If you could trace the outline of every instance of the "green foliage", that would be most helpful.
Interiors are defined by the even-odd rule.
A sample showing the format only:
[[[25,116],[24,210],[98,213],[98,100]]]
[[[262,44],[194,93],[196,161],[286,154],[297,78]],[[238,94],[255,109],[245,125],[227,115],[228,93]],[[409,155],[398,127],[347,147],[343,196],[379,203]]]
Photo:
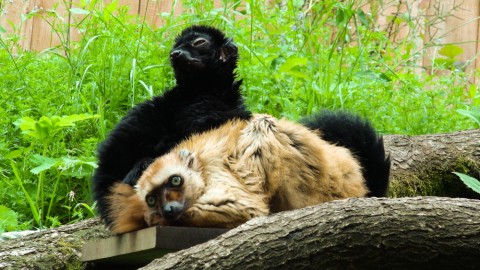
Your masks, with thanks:
[[[458,176],[463,183],[468,187],[475,191],[475,192],[480,194],[480,181],[474,178],[464,174],[456,172],[453,173]]]
[[[17,228],[18,225],[17,214],[13,211],[7,207],[3,205],[0,205],[0,233],[6,231],[11,231]]]
[[[480,107],[472,107],[468,110],[458,109],[457,112],[469,118],[475,122],[477,123],[478,127],[480,127]]]
[[[224,30],[238,44],[240,55],[238,74],[243,80],[243,91],[249,109],[295,120],[323,108],[352,110],[368,117],[382,133],[417,134],[444,132],[474,128],[480,99],[476,85],[470,83],[470,75],[460,68],[453,68],[462,52],[454,45],[425,44],[429,47],[439,46],[439,57],[432,60],[432,68],[448,74],[419,71],[418,66],[425,50],[416,46],[414,35],[421,35],[415,17],[406,12],[390,18],[391,27],[382,32],[375,24],[379,2],[372,1],[371,14],[362,10],[363,1],[222,1],[219,7],[208,1],[181,1],[185,12],[174,16],[173,8],[160,14],[164,26],[155,28],[141,16],[130,15],[129,8],[116,1],[106,4],[100,0],[82,1],[73,2],[59,1],[53,9],[42,12],[33,11],[23,16],[21,25],[9,25],[15,30],[7,32],[4,26],[0,28],[0,123],[2,130],[0,147],[0,202],[17,214],[18,228],[49,227],[76,221],[94,214],[89,181],[95,166],[95,148],[126,112],[136,104],[161,93],[175,83],[168,55],[174,37],[185,27],[192,24],[212,25]],[[53,27],[52,35],[60,39],[60,45],[38,53],[26,51],[19,45],[25,40],[19,33],[25,23],[35,18],[43,20]],[[408,27],[408,36],[394,43],[390,36],[401,27]],[[57,10],[66,6],[69,12],[63,18]],[[71,41],[72,31],[80,34],[78,41]],[[439,20],[435,17],[430,17],[431,23]]]

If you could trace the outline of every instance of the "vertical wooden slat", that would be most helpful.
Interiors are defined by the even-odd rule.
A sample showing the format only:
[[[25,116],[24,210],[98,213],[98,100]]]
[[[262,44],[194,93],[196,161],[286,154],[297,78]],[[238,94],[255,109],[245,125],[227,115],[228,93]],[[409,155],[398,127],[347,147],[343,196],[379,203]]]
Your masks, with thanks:
[[[417,0],[391,0],[389,1],[384,1],[380,4],[377,17],[375,19],[377,27],[382,31],[385,31],[392,42],[402,43],[406,39],[413,39],[414,45],[417,48],[422,48],[424,45],[424,41],[418,33],[422,33],[424,25],[417,25],[412,28],[404,18],[408,17],[412,18],[412,21],[416,21],[423,12],[422,5],[424,1],[431,1],[429,0],[425,0],[421,1]],[[420,73],[424,70],[421,67],[423,63],[421,58],[415,59],[417,68],[416,67],[415,72]],[[371,3],[365,7],[368,8],[372,8]],[[378,2],[374,4],[378,4]]]
[[[65,25],[68,21],[69,16],[68,11],[69,7],[64,5],[64,2],[60,1],[42,0],[36,0],[36,8],[40,9],[39,16],[35,16],[33,19],[32,36],[30,49],[40,51],[52,47],[60,45],[62,42],[66,42],[68,38],[68,33],[66,32]],[[52,14],[53,10],[57,13],[59,17]],[[53,30],[52,26],[59,28]]]
[[[480,53],[480,20],[477,20],[476,27],[476,32],[477,30],[476,37],[476,51],[475,56],[477,56],[476,62],[475,65],[475,67],[478,71],[480,68],[480,61],[479,57]],[[476,15],[479,19],[480,17],[480,1],[478,1],[477,6],[477,13]],[[478,83],[480,78],[477,78],[475,75],[474,79],[475,81],[473,82]]]
[[[428,9],[428,16],[436,16],[439,7],[443,12],[452,11],[453,15],[446,18],[444,22],[437,24],[434,29],[427,29],[426,36],[426,42],[430,42],[434,39],[433,41],[441,46],[433,47],[428,49],[424,59],[424,66],[431,66],[432,59],[442,57],[438,52],[442,48],[444,44],[454,44],[460,47],[464,50],[463,54],[459,55],[458,58],[462,63],[458,63],[459,65],[473,59],[477,53],[478,41],[478,25],[479,5],[478,1],[464,1],[461,7],[456,7],[459,1],[451,0],[432,0]],[[467,72],[472,70],[476,65],[474,61],[467,66]]]
[[[129,8],[129,14],[136,15],[137,15],[139,11],[140,3],[143,1],[141,0],[119,0],[117,4],[118,7],[123,6],[128,6]]]
[[[146,17],[146,19],[150,24],[154,26],[159,27],[165,24],[165,20],[161,18],[160,13],[165,12],[163,13],[168,13],[173,12],[173,16],[179,16],[183,11],[183,6],[180,0],[176,0],[178,1],[172,0],[161,0],[157,1],[147,0],[142,0],[141,2],[139,14]]]
[[[465,1],[462,6],[462,7],[455,11],[455,16],[447,18],[445,31],[447,31],[445,38],[446,43],[460,43],[456,44],[464,49],[463,54],[459,56],[459,60],[465,62],[472,59],[476,55],[477,39],[477,34],[478,20],[474,18],[478,17],[478,1]],[[475,61],[467,66],[468,71],[475,67]],[[449,1],[456,2],[451,0]]]
[[[4,35],[9,35],[14,33],[14,27],[10,26],[13,24],[17,29],[19,26],[19,33],[21,37],[20,43],[21,47],[27,50],[31,48],[31,38],[33,23],[32,19],[22,22],[21,14],[26,14],[34,9],[35,5],[35,0],[26,1],[20,0],[13,0],[11,1],[3,1],[2,8],[3,8],[3,12],[0,17],[0,25],[7,31]]]

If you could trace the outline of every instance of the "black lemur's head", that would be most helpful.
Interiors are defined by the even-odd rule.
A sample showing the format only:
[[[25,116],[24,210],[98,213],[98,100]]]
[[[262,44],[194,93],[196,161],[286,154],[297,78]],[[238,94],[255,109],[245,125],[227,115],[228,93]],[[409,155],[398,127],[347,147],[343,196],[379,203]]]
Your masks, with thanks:
[[[231,38],[227,38],[221,31],[213,27],[196,25],[186,28],[176,39],[170,54],[171,63],[174,69],[177,84],[188,84],[211,83],[222,82],[230,84],[233,83],[235,70],[238,57],[238,50]]]

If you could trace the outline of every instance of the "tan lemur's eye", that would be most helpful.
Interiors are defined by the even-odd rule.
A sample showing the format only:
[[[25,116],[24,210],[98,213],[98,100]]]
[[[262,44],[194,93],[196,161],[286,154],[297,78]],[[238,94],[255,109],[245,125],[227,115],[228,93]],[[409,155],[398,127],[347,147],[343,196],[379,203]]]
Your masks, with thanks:
[[[201,46],[207,43],[207,40],[204,38],[198,38],[194,40],[192,44],[193,46],[198,47],[196,46]]]
[[[183,180],[181,176],[175,175],[171,175],[169,179],[169,183],[174,187],[179,187],[183,184]]]
[[[152,195],[147,195],[146,198],[146,202],[149,207],[154,207],[156,203],[156,197]]]

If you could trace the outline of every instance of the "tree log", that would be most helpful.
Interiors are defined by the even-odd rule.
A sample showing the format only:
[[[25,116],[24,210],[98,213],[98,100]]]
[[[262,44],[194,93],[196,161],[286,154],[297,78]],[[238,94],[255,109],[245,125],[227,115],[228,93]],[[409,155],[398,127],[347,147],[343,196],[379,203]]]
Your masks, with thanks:
[[[253,220],[216,240],[211,251],[206,250],[206,244],[176,253],[154,263],[167,269],[171,266],[198,260],[197,267],[208,265],[218,267],[224,262],[234,267],[233,259],[243,255],[241,267],[265,262],[267,269],[275,260],[280,264],[299,267],[307,262],[303,256],[311,253],[311,262],[307,266],[320,265],[349,268],[354,264],[358,266],[371,265],[399,267],[403,258],[405,264],[412,265],[449,259],[445,266],[460,261],[453,258],[459,254],[461,262],[469,262],[472,254],[479,256],[479,220],[480,206],[477,200],[429,198],[378,199],[372,198],[332,202],[318,206]],[[451,174],[452,171],[466,172],[475,177],[480,177],[480,129],[447,134],[416,136],[384,136],[386,148],[392,160],[391,186],[390,197],[419,195],[462,196],[480,199],[479,195],[467,190],[461,181]],[[37,232],[18,239],[0,241],[0,268],[23,269],[61,269],[86,267],[79,260],[81,246],[86,242],[111,236],[97,218],[61,227]],[[454,182],[457,188],[463,188],[465,193],[450,193]],[[271,235],[280,235],[278,240],[267,238]],[[213,258],[218,258],[221,262],[209,262]],[[204,258],[196,255],[202,249]],[[470,265],[478,266],[480,259]],[[249,253],[249,249],[256,250],[255,254]]]
[[[395,269],[416,267],[435,268],[457,267],[474,269],[480,269],[480,200],[443,198],[437,197],[393,198],[366,198],[342,200],[326,203],[316,206],[254,219],[209,242],[159,258],[143,269],[292,269],[347,268],[384,268]],[[85,242],[110,236],[97,219],[92,219],[75,224],[38,232],[22,238],[0,242],[0,268],[22,269],[78,269],[87,267],[80,262],[80,248]]]
[[[349,199],[326,203],[316,206],[254,219],[215,239],[188,249],[167,255],[154,261],[142,269],[310,269],[321,269],[354,268],[369,269],[373,268],[396,269],[480,269],[480,200],[475,200],[428,197],[393,199],[375,198]]]
[[[439,196],[460,197],[480,199],[480,195],[467,188],[452,172],[459,172],[467,174],[480,179],[480,129],[443,134],[413,136],[395,135],[390,135],[384,136],[385,146],[386,150],[390,155],[392,166],[390,181],[389,197],[420,196]]]
[[[0,241],[0,269],[80,269],[84,268],[84,264],[80,261],[81,253],[81,248],[85,242],[108,237],[112,235],[104,228],[102,223],[98,218],[94,218],[69,225],[65,225],[54,229],[42,230],[20,238],[10,240]]]

